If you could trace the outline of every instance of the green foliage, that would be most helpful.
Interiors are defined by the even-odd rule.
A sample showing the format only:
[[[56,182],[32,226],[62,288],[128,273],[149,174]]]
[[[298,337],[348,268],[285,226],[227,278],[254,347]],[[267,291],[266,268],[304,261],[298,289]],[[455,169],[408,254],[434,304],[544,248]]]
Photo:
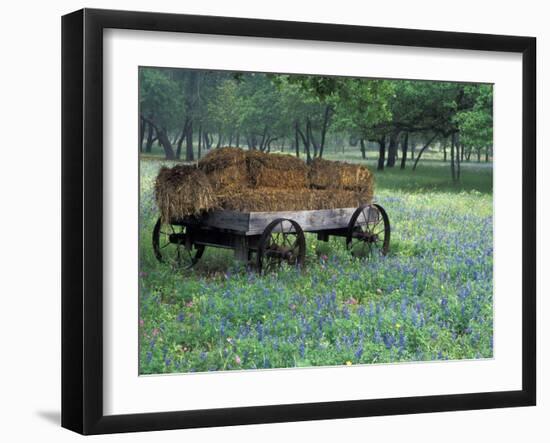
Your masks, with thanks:
[[[395,83],[387,80],[363,79],[341,79],[337,94],[332,99],[336,111],[335,126],[341,130],[347,130],[361,138],[374,138],[378,128],[389,123],[392,117],[391,101],[395,96]]]
[[[223,132],[227,132],[241,129],[243,120],[242,113],[244,106],[243,101],[239,95],[238,86],[236,82],[228,79],[220,83],[217,87],[214,95],[214,99],[207,104],[208,116],[214,127]]]
[[[469,109],[458,112],[455,117],[455,121],[460,131],[460,139],[461,143],[468,147],[481,148],[492,147],[493,141],[493,117],[492,113],[493,107],[493,102],[492,85],[481,85],[477,86],[469,86],[465,89],[465,93],[469,96],[469,100],[473,102],[473,106]]]
[[[183,109],[183,103],[180,98],[181,92],[179,85],[173,78],[173,70],[141,68],[139,70],[139,97],[140,113],[145,116],[154,120],[156,124],[167,130],[175,129],[179,125]]]

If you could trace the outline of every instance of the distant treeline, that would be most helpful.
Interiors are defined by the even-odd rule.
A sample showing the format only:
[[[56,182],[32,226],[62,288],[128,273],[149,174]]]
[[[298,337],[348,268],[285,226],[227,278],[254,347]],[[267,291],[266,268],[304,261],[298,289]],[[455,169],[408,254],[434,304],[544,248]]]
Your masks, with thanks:
[[[460,162],[474,153],[479,159],[483,153],[488,160],[493,148],[492,85],[433,81],[390,80],[299,75],[270,74],[141,67],[139,73],[140,129],[139,147],[141,152],[150,152],[155,140],[162,146],[166,159],[196,160],[195,151],[200,156],[205,150],[227,145],[267,151],[283,149],[309,161],[324,154],[329,134],[346,139],[366,156],[367,143],[378,145],[378,169],[395,166],[398,156],[401,168],[405,168],[411,149],[414,169],[425,151],[436,143],[444,148],[445,159],[449,158],[453,180],[460,180]]]

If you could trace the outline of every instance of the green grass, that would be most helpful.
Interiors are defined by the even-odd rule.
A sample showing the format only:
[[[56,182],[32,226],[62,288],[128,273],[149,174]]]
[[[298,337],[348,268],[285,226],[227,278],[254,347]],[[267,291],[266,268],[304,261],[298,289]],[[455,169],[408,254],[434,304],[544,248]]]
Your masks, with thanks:
[[[140,374],[156,373],[378,363],[448,359],[492,358],[492,169],[490,165],[464,164],[462,182],[457,185],[450,181],[449,165],[428,157],[415,171],[391,169],[376,173],[376,200],[386,208],[392,224],[391,252],[388,257],[369,262],[349,257],[342,238],[334,238],[325,244],[308,234],[306,266],[302,273],[285,267],[274,274],[259,277],[234,261],[231,251],[209,248],[197,266],[190,271],[175,270],[157,262],[152,253],[151,233],[157,214],[153,196],[153,181],[161,161],[141,160],[140,252]]]

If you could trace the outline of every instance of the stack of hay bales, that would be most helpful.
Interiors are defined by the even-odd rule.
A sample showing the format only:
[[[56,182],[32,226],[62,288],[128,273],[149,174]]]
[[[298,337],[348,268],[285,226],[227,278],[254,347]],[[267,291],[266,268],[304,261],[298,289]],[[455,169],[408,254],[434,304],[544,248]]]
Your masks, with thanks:
[[[336,161],[330,161],[319,158],[315,158],[309,168],[309,176],[310,184],[313,189],[337,189],[357,192],[368,202],[372,202],[374,184],[373,175],[365,166]]]
[[[203,212],[218,207],[217,200],[214,190],[209,180],[205,174],[194,165],[177,165],[172,168],[162,167],[157,176],[155,186],[155,192],[156,202],[161,214],[163,221],[167,222],[171,220],[180,219],[193,215],[198,215]]]
[[[199,161],[198,166],[177,166],[171,169],[162,168],[157,179],[156,190],[157,201],[164,220],[182,218],[215,208],[247,212],[288,211],[355,207],[372,201],[373,191],[373,176],[365,166],[315,159],[309,167],[301,159],[288,155],[266,153],[254,150],[248,151],[237,148],[219,148],[210,151],[204,158]]]

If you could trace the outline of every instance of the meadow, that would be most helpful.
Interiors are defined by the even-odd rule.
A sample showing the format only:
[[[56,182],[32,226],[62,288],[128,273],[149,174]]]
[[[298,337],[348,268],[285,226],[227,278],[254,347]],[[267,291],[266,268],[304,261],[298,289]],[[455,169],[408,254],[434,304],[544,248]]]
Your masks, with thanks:
[[[139,365],[141,374],[386,363],[420,361],[491,358],[493,354],[493,257],[492,164],[463,163],[461,184],[452,184],[448,164],[427,156],[415,171],[392,168],[378,173],[370,160],[366,162],[376,176],[375,200],[388,211],[392,228],[390,254],[369,262],[349,256],[342,238],[333,238],[326,244],[307,234],[307,260],[303,271],[285,267],[272,274],[260,276],[234,261],[232,251],[208,248],[199,263],[190,271],[177,271],[155,259],[151,244],[151,232],[158,216],[153,190],[156,173],[163,161],[142,158],[140,166],[140,258]],[[346,160],[361,161],[358,156]]]

